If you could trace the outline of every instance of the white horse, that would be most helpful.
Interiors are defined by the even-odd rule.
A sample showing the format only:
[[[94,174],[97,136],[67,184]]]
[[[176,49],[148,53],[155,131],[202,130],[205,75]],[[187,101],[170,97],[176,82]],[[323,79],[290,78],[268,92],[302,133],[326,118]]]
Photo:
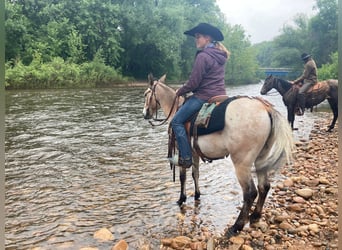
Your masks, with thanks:
[[[240,97],[231,102],[227,107],[225,113],[225,124],[223,130],[206,135],[202,135],[198,137],[198,144],[202,153],[210,159],[214,159],[223,158],[230,155],[235,168],[236,175],[243,192],[243,206],[238,217],[233,226],[227,230],[226,235],[228,237],[236,234],[242,230],[244,226],[249,220],[251,224],[257,222],[261,217],[262,209],[268,192],[270,188],[270,183],[268,177],[269,172],[278,168],[285,164],[286,162],[290,163],[292,158],[292,152],[294,148],[292,131],[286,119],[268,103],[260,98]],[[180,105],[184,101],[183,97],[179,97],[179,102],[175,101],[177,97],[174,89],[164,84],[165,79],[165,75],[158,80],[154,80],[151,73],[148,78],[149,82],[149,88],[144,92],[145,100],[143,114],[145,119],[153,119],[160,107],[163,111],[167,121],[171,121],[176,111],[175,103]],[[199,155],[193,148],[193,160],[192,175],[195,185],[195,198],[197,201],[200,197],[200,193],[198,181],[199,177]],[[186,180],[186,168],[179,167],[180,174],[181,190],[180,197],[177,203],[181,206],[186,200],[185,186]],[[257,189],[254,183],[251,172],[254,163],[258,182]],[[254,211],[249,215],[250,210],[258,194],[258,199]]]

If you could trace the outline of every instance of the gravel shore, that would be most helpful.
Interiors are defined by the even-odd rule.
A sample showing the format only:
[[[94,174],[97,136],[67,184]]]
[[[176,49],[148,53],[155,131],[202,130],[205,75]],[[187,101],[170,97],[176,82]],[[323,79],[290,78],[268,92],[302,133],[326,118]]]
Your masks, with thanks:
[[[316,120],[308,140],[302,140],[296,143],[295,159],[292,165],[283,167],[280,172],[283,176],[282,180],[272,184],[271,195],[267,197],[265,204],[262,218],[258,224],[252,226],[246,225],[243,231],[238,235],[228,240],[213,235],[204,227],[198,237],[188,236],[181,236],[171,239],[162,239],[161,244],[161,249],[210,249],[214,250],[231,249],[247,250],[252,249],[264,249],[268,250],[287,249],[293,250],[306,249],[338,249],[338,243],[338,136],[337,125],[333,132],[329,133],[325,131],[330,122],[330,115],[326,117]]]

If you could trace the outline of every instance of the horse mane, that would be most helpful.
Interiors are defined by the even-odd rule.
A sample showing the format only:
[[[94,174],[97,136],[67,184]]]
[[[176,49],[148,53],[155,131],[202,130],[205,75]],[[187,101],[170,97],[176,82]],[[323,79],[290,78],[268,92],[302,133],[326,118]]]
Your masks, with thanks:
[[[170,86],[168,85],[163,81],[160,81],[159,79],[157,86],[158,84],[159,88],[163,89],[162,91],[163,93],[161,98],[168,103],[173,103],[175,96],[176,90]],[[184,98],[182,97],[180,97],[178,106],[184,102]]]
[[[279,81],[282,87],[287,90],[291,89],[293,85],[288,81],[283,79],[274,77],[275,79]]]

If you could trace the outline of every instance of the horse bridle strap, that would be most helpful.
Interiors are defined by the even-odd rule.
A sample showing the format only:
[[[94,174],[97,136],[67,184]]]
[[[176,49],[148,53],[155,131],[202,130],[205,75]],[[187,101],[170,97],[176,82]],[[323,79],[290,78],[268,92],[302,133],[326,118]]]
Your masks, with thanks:
[[[170,111],[168,115],[165,119],[158,119],[157,117],[158,111],[156,107],[156,111],[155,118],[153,118],[153,121],[157,121],[162,123],[156,124],[155,124],[151,121],[148,122],[153,126],[160,126],[165,124],[171,116],[175,106],[178,107],[179,103],[179,97],[176,95],[173,101]],[[156,105],[160,105],[160,103],[157,98],[156,95],[155,90],[157,84],[158,84],[158,80],[152,87],[151,92],[152,90],[152,93],[150,97],[150,100],[151,102],[153,95],[156,101]]]

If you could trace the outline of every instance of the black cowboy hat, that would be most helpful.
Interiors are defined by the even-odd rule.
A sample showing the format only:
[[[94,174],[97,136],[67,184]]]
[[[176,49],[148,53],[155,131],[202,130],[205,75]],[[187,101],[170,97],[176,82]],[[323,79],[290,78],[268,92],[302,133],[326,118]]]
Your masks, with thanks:
[[[304,60],[305,60],[311,57],[311,55],[306,53],[304,53],[301,55],[301,59]]]
[[[207,23],[200,23],[195,27],[189,30],[184,32],[185,35],[189,35],[194,37],[196,33],[198,33],[204,35],[208,35],[214,39],[216,41],[221,41],[225,38],[224,37],[221,31],[217,28]]]

